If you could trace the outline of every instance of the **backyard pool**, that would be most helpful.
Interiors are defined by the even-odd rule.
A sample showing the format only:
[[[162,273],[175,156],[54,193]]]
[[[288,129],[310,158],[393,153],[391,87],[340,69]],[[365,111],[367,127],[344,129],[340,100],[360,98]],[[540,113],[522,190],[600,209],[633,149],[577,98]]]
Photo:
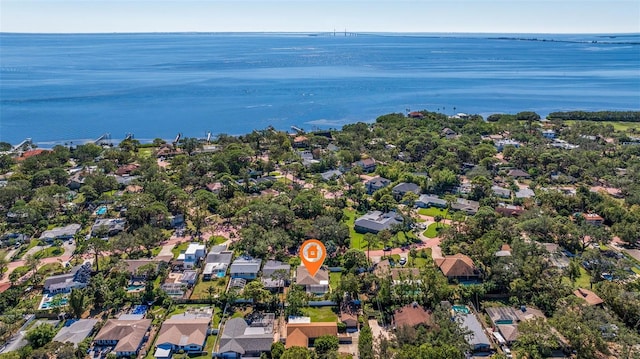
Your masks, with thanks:
[[[96,215],[104,215],[107,211],[107,207],[105,206],[100,206],[96,211]]]
[[[469,314],[470,312],[469,308],[467,306],[461,305],[453,305],[452,308],[454,312],[465,314]]]

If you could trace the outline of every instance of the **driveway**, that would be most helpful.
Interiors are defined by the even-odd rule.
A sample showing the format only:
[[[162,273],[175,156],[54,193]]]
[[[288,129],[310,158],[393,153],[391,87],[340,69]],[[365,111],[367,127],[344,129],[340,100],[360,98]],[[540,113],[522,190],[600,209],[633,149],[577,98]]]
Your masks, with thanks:
[[[34,324],[30,326],[29,324],[31,320],[29,318],[27,321],[14,336],[12,336],[9,340],[4,346],[0,348],[0,353],[5,353],[17,350],[27,345],[28,343],[25,337],[27,333],[27,328],[32,329],[39,325],[47,324],[55,326],[60,322],[57,320],[37,320]]]
[[[372,331],[372,335],[375,343],[381,335],[387,339],[390,339],[391,337],[390,333],[379,325],[378,321],[375,319],[368,319],[368,324]]]

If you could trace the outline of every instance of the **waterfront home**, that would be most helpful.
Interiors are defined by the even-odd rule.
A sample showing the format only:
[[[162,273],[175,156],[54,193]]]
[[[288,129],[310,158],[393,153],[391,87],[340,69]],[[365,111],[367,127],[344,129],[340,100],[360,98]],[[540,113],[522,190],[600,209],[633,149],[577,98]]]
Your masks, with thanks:
[[[211,322],[211,316],[200,316],[192,314],[185,313],[174,315],[163,322],[158,334],[155,344],[156,346],[155,358],[172,357],[166,354],[176,353],[179,351],[186,353],[201,353],[204,349]]]
[[[481,274],[474,264],[471,258],[466,255],[459,253],[451,256],[445,256],[442,258],[435,258],[435,263],[449,280],[464,280],[477,279]]]
[[[409,118],[420,119],[424,118],[424,114],[420,113],[422,112],[412,111],[414,112],[410,112],[408,115]]]
[[[375,234],[383,230],[389,230],[394,225],[402,223],[402,218],[395,212],[382,213],[381,211],[372,211],[356,219],[354,223],[354,228],[357,233],[373,233]]]
[[[272,314],[266,314],[264,319],[259,321],[255,321],[249,324],[242,318],[232,318],[226,321],[219,340],[219,348],[213,355],[214,358],[225,358],[234,359],[260,357],[262,353],[269,353],[274,340],[274,322],[275,316]]]
[[[319,295],[323,295],[329,291],[329,272],[327,268],[323,266],[312,276],[304,265],[304,263],[297,267],[296,273],[295,284],[305,287],[305,291],[310,294]]]
[[[371,179],[364,183],[368,194],[371,195],[376,191],[385,187],[391,184],[391,180],[381,177],[378,176]]]
[[[231,278],[241,278],[250,280],[258,278],[258,273],[260,270],[262,260],[258,259],[255,259],[249,256],[241,256],[232,263],[230,267],[230,274]]]
[[[427,208],[431,207],[442,208],[446,208],[447,204],[446,200],[442,199],[435,195],[431,195],[423,194],[424,195],[420,195],[419,199],[415,202],[415,205],[420,208]]]
[[[54,229],[47,230],[42,233],[39,239],[49,243],[53,242],[55,240],[59,239],[61,240],[72,239],[77,232],[81,229],[81,224],[70,224],[66,226],[53,228]]]
[[[313,346],[314,341],[319,337],[329,335],[334,336],[338,335],[336,322],[322,322],[296,323],[288,322],[286,330],[287,334],[284,347],[289,348],[294,346],[307,347]]]
[[[51,276],[45,279],[43,288],[45,293],[53,294],[60,293],[69,293],[73,289],[83,288],[87,286],[91,275],[91,265],[88,261],[87,263],[73,267],[69,273]]]
[[[75,348],[86,338],[91,335],[96,325],[100,321],[97,319],[80,319],[73,321],[68,321],[63,328],[60,329],[60,330],[52,340],[52,342],[68,343],[72,343]]]
[[[398,201],[402,199],[406,193],[411,192],[412,192],[418,195],[422,192],[420,186],[414,183],[410,183],[402,182],[393,187],[392,192],[393,197]]]
[[[124,357],[137,356],[143,344],[147,338],[149,330],[151,326],[151,319],[126,320],[114,319],[108,319],[94,339],[95,345],[113,347],[113,351],[117,357]]]
[[[272,260],[268,260],[264,265],[262,269],[262,282],[265,288],[272,291],[275,291],[288,285],[289,280],[290,276],[291,266],[288,264],[278,261]]]
[[[422,325],[429,327],[433,324],[432,319],[431,313],[425,309],[420,305],[416,302],[413,302],[395,310],[393,316],[393,321],[392,323],[394,328],[399,328],[405,326],[412,327],[416,327]]]

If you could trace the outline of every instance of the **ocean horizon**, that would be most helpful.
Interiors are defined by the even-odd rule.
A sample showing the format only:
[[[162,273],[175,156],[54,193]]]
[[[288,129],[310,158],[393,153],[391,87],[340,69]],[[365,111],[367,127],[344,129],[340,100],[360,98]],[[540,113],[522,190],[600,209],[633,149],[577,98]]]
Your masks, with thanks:
[[[28,137],[38,144],[55,144],[74,141],[88,141],[109,132],[115,141],[130,133],[143,142],[155,138],[172,139],[180,132],[184,136],[204,138],[207,133],[238,135],[270,126],[283,131],[295,126],[308,130],[338,128],[347,123],[372,121],[385,113],[424,110],[441,112],[450,115],[459,112],[484,115],[535,111],[544,116],[550,112],[572,110],[640,110],[640,33],[602,34],[402,33],[345,33],[338,31],[317,33],[124,33],[66,34],[0,33],[0,141],[17,143]]]

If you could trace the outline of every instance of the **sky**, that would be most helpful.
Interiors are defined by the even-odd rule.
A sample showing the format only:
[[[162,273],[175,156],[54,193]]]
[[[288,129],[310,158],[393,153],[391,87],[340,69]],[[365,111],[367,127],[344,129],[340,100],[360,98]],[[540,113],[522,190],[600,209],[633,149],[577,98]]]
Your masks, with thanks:
[[[163,0],[0,0],[0,32],[53,33],[136,32],[329,32],[333,31],[368,32],[450,32],[473,33],[640,33],[640,0],[536,0],[493,0],[323,0],[232,0]]]

